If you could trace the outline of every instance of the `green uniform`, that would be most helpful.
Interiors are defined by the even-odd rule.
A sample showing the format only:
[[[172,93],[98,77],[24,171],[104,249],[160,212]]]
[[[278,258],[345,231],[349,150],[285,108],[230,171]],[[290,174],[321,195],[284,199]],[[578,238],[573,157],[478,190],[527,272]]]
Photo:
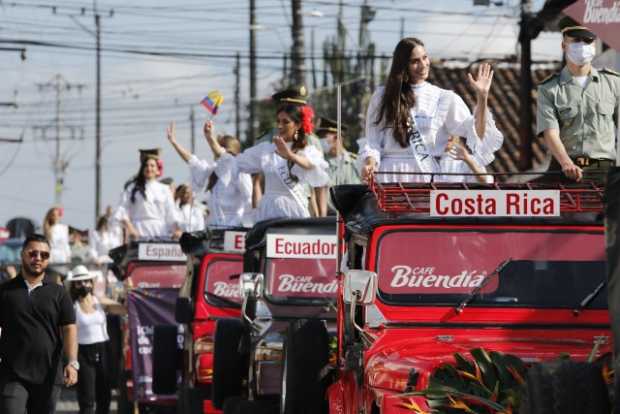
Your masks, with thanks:
[[[581,157],[598,160],[616,160],[615,134],[616,130],[614,115],[620,105],[620,74],[607,69],[597,70],[593,67],[583,88],[565,66],[562,71],[553,75],[541,83],[538,88],[537,134],[541,134],[547,129],[556,129],[560,131],[560,137],[569,156],[574,160]]]
[[[356,155],[350,152],[345,150],[343,154],[339,156],[327,158],[326,160],[329,165],[330,187],[331,186],[346,184],[359,184],[361,181],[359,173],[356,167]]]

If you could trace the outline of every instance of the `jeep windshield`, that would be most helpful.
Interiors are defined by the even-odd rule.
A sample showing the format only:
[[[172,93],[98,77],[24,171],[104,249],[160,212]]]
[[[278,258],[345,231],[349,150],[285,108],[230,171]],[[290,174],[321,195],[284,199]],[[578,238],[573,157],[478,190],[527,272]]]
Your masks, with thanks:
[[[490,277],[474,298],[469,302],[468,307],[479,306],[543,308],[573,308],[605,280],[605,262],[604,237],[602,233],[569,231],[478,229],[463,231],[453,228],[444,230],[390,231],[380,238],[377,254],[377,269],[379,277],[379,297],[387,304],[456,306],[474,289]],[[589,309],[606,309],[606,293],[602,291],[589,305]],[[498,264],[511,258],[498,274],[492,275]]]
[[[208,302],[215,306],[222,307],[238,307],[241,301],[238,276],[243,270],[243,264],[241,260],[216,260],[210,262],[206,269],[205,296]]]
[[[335,299],[337,291],[336,268],[336,259],[302,259],[280,258],[267,258],[265,269],[265,278],[267,297],[270,301],[277,302],[307,303],[324,302]]]

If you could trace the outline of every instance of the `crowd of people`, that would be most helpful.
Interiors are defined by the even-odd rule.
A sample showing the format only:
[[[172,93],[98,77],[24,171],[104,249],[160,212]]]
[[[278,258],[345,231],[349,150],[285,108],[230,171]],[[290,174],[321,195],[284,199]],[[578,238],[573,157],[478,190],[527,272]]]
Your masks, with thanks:
[[[243,152],[238,137],[216,134],[217,126],[213,121],[206,122],[202,131],[214,157],[191,153],[177,141],[174,122],[166,132],[168,142],[187,165],[192,182],[173,188],[169,182],[162,182],[159,150],[141,150],[139,171],[124,186],[120,203],[100,218],[88,238],[88,247],[82,246],[83,256],[99,264],[109,262],[108,250],[133,239],[178,238],[182,232],[219,227],[249,227],[259,221],[276,218],[299,218],[330,215],[335,211],[327,196],[329,186],[366,182],[375,178],[382,181],[477,181],[486,184],[494,179],[486,170],[503,141],[488,104],[494,75],[490,64],[482,63],[468,81],[477,98],[473,114],[459,95],[429,83],[430,60],[422,40],[406,37],[396,45],[387,81],[371,97],[366,116],[366,141],[357,155],[347,150],[337,124],[326,117],[316,117],[303,86],[289,88],[272,95],[278,109],[273,113],[276,127]],[[61,223],[62,209],[54,207],[45,216],[42,236],[30,236],[23,245],[21,273],[0,287],[0,413],[53,413],[59,384],[72,385],[78,382],[80,413],[106,413],[109,406],[109,384],[105,375],[102,346],[108,339],[105,324],[105,311],[122,312],[122,306],[102,295],[93,295],[93,274],[85,267],[75,267],[69,280],[69,292],[45,278],[48,263],[68,263],[81,243],[71,239],[69,227]],[[620,101],[620,75],[612,71],[596,70],[591,66],[593,33],[583,26],[564,26],[562,47],[567,63],[560,73],[543,82],[539,89],[538,132],[545,140],[554,159],[550,166],[570,179],[579,181],[589,167],[608,168],[616,158],[613,112]],[[60,365],[63,348],[66,364]],[[196,201],[204,196],[207,205]]]

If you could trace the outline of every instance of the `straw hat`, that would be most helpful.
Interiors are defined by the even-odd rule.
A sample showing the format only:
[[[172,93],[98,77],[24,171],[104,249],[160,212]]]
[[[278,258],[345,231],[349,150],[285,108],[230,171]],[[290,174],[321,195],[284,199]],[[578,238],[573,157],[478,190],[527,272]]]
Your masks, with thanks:
[[[70,271],[67,280],[69,282],[88,280],[95,279],[96,275],[92,273],[83,265],[77,265],[74,269]]]

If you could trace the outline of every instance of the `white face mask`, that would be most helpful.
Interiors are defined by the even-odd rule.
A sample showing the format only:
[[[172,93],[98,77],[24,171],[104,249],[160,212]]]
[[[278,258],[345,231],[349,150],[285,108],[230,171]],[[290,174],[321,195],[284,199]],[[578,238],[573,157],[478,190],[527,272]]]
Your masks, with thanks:
[[[583,42],[569,43],[566,49],[566,56],[568,60],[575,64],[581,66],[590,63],[593,59],[595,55],[595,47],[593,43],[589,44]]]
[[[328,153],[331,149],[331,144],[326,137],[322,139],[320,139],[320,143],[324,153]]]

